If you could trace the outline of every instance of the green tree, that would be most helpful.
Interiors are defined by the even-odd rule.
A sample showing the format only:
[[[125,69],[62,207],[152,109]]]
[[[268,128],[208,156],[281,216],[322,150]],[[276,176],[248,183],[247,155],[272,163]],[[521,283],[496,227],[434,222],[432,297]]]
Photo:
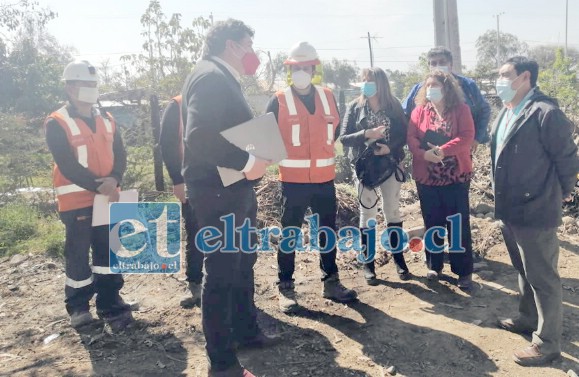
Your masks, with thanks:
[[[20,1],[10,7],[4,6],[0,7],[0,28],[1,32],[0,55],[0,80],[2,87],[0,94],[0,111],[6,112],[25,113],[34,116],[44,115],[55,107],[62,97],[61,80],[62,70],[65,64],[71,60],[71,55],[68,49],[62,46],[50,35],[45,30],[46,23],[57,16],[54,12],[46,9],[38,9],[38,2]]]
[[[464,73],[465,75],[476,80],[479,87],[483,91],[488,92],[494,90],[494,83],[498,75],[497,67],[509,58],[518,55],[527,55],[529,48],[527,44],[519,40],[515,35],[508,33],[500,33],[500,45],[499,54],[497,57],[497,35],[495,30],[488,30],[476,39],[477,57],[477,64],[473,70]]]
[[[13,3],[8,3],[0,4],[0,36],[3,39],[8,39],[8,35],[7,32],[12,32],[18,30],[24,22],[33,20],[37,27],[42,28],[51,20],[55,18],[57,14],[48,8],[40,8],[38,1],[20,0]]]
[[[281,52],[277,53],[272,59],[270,52],[267,53],[268,59],[268,64],[267,73],[265,78],[268,83],[268,90],[270,93],[273,89],[276,83],[281,81],[285,82],[287,73],[287,69],[283,62],[287,59],[287,53]]]
[[[555,61],[557,52],[561,48],[557,46],[541,45],[531,48],[529,52],[529,56],[535,60],[539,65],[541,69],[551,68]],[[572,64],[577,65],[579,62],[579,50],[572,48],[568,48],[568,52],[567,57],[571,60]]]
[[[126,85],[132,89],[139,87],[144,88],[151,88],[157,92],[163,97],[170,97],[179,92],[186,77],[193,67],[195,63],[201,56],[202,45],[203,41],[202,36],[210,24],[210,20],[200,17],[195,18],[190,27],[182,27],[181,22],[181,14],[175,13],[168,19],[162,10],[160,0],[151,0],[147,9],[141,17],[141,24],[143,28],[141,34],[144,38],[143,53],[123,56],[120,60],[128,64],[122,71],[131,70],[136,71],[137,79]],[[123,79],[123,71],[115,77]]]
[[[497,57],[497,33],[493,30],[487,30],[485,33],[478,37],[476,41],[477,55],[477,65],[486,68],[487,72],[492,67],[496,67],[512,56],[519,55],[526,55],[528,52],[528,45],[524,42],[520,41],[515,35],[508,33],[500,33],[500,46]]]
[[[411,66],[407,72],[396,70],[395,71],[387,70],[386,71],[393,94],[400,100],[404,100],[410,92],[413,86],[418,83],[422,82],[429,71],[429,68],[425,52],[419,58],[417,63]]]
[[[561,106],[567,113],[575,116],[579,116],[579,88],[576,70],[574,70],[571,58],[565,58],[562,47],[556,50],[555,57],[552,67],[544,70],[539,73],[539,84],[542,91],[548,95],[556,98]]]
[[[345,89],[349,88],[351,82],[356,81],[358,75],[359,69],[355,63],[353,64],[346,60],[339,60],[334,58],[329,62],[323,63],[323,78],[324,82],[334,84],[339,89]]]

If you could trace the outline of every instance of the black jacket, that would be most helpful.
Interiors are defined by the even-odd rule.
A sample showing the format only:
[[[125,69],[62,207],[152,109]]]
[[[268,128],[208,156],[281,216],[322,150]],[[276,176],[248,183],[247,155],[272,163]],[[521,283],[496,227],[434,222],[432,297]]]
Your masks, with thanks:
[[[339,141],[345,146],[351,148],[349,157],[353,161],[363,152],[366,147],[365,143],[366,139],[364,135],[364,131],[370,128],[368,124],[364,105],[360,105],[357,99],[349,104],[341,126]],[[389,141],[388,146],[393,157],[400,161],[404,159],[404,152],[403,148],[406,143],[406,138],[408,123],[401,106],[398,114],[388,114],[390,121]]]
[[[558,107],[556,100],[545,95],[536,88],[534,93],[507,134],[502,148],[497,151],[497,127],[506,111],[504,107],[492,126],[491,137],[491,149],[492,167],[495,195],[495,217],[515,225],[542,228],[552,228],[561,224],[562,208],[562,199],[571,193],[574,187],[579,166],[579,160],[572,136],[574,125]]]
[[[223,187],[222,183],[216,168],[218,166],[241,170],[245,167],[249,158],[249,154],[226,140],[220,132],[245,122],[253,118],[253,113],[244,97],[239,83],[225,67],[219,63],[212,60],[202,60],[196,66],[185,82],[182,92],[183,103],[182,107],[184,124],[186,124],[183,169],[183,175],[190,189],[197,187],[207,189]],[[251,181],[241,180],[233,185],[253,185]]]

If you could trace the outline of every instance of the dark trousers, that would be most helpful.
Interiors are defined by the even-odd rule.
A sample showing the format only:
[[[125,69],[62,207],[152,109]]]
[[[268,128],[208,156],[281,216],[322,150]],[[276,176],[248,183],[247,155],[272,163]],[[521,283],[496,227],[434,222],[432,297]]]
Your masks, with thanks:
[[[60,217],[65,226],[66,236],[64,251],[66,276],[65,291],[65,301],[67,312],[71,314],[89,310],[89,302],[96,291],[97,296],[96,301],[97,312],[104,317],[117,315],[119,311],[127,309],[117,305],[120,301],[119,291],[123,286],[123,278],[121,274],[111,274],[109,268],[109,225],[92,227],[92,207],[68,211],[61,212]],[[89,251],[92,247],[92,270],[89,261]]]
[[[191,205],[190,200],[186,203],[182,204],[181,213],[184,220],[186,236],[185,256],[186,260],[186,280],[191,283],[201,284],[203,276],[202,270],[204,254],[197,249],[195,242],[195,237],[199,230],[194,208]]]
[[[452,272],[460,276],[465,276],[472,273],[473,269],[472,242],[470,224],[469,201],[469,183],[462,183],[443,186],[433,186],[417,184],[417,189],[423,218],[426,230],[435,227],[446,227],[449,243],[453,238],[453,230],[446,218],[453,215],[460,214],[461,216],[460,229],[454,229],[454,231],[460,230],[461,234],[460,241],[460,246],[464,248],[465,252],[449,252],[450,263]],[[435,271],[442,271],[443,267],[444,256],[444,252],[434,253],[426,249],[427,264],[428,268]],[[444,246],[444,240],[436,234],[434,238],[434,243],[439,246]]]
[[[204,255],[204,271],[201,304],[203,329],[206,341],[206,347],[211,371],[220,371],[239,365],[234,348],[234,340],[248,339],[254,337],[259,331],[256,319],[256,310],[254,302],[254,274],[253,267],[257,259],[257,253],[235,252],[221,252],[222,248]],[[235,214],[235,228],[240,226],[248,218],[251,226],[256,227],[257,205],[256,195],[252,187],[241,187],[233,186],[211,190],[198,188],[193,184],[188,184],[189,197],[200,229],[207,227],[214,227],[225,235],[225,226],[219,217]],[[235,246],[240,247],[239,233],[235,232]],[[252,234],[251,242],[254,246],[257,241],[257,235]],[[226,242],[223,236],[209,243],[219,241]]]
[[[291,226],[301,228],[307,208],[311,208],[312,214],[319,214],[319,226],[326,226],[336,231],[336,215],[337,211],[336,196],[334,181],[327,182],[318,184],[308,183],[290,183],[282,182],[282,211],[281,224],[283,228]],[[293,281],[293,275],[295,268],[295,252],[288,253],[278,250],[278,274],[279,282],[286,282]],[[337,273],[338,269],[336,263],[336,246],[327,253],[320,253],[320,268],[322,272],[322,280],[326,279],[330,276]],[[324,248],[327,241],[325,233],[320,233],[320,247]]]
[[[519,274],[519,283],[520,297],[518,322],[535,330],[532,337],[532,343],[539,345],[543,353],[553,353],[561,351],[562,321],[562,291],[560,277],[558,271],[559,241],[557,237],[557,228],[533,228],[504,223],[501,230],[513,265]]]

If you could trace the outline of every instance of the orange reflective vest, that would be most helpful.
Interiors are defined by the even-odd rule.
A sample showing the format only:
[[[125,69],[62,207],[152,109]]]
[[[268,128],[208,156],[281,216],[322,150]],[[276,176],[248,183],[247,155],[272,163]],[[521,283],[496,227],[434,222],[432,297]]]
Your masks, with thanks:
[[[179,155],[181,158],[181,160],[183,160],[184,154],[184,142],[183,138],[184,128],[183,122],[182,103],[182,95],[177,95],[179,96],[175,96],[172,100],[176,102],[178,104],[179,110],[179,127],[178,131],[179,145]]]
[[[339,124],[339,115],[331,89],[314,86],[316,91],[315,96],[315,113],[311,115],[301,100],[295,100],[291,87],[276,93],[279,104],[278,122],[282,137],[287,151],[288,157],[279,163],[280,180],[284,182],[301,183],[323,183],[335,179],[335,163],[334,140],[335,131]]]
[[[65,106],[49,115],[45,122],[45,126],[50,119],[56,120],[65,131],[69,144],[72,149],[79,164],[86,168],[99,177],[108,177],[112,171],[114,162],[113,147],[114,136],[116,127],[114,120],[110,114],[104,118],[99,112],[95,113],[96,129],[94,133],[86,123],[79,118],[71,118]],[[53,184],[56,192],[59,212],[89,207],[93,205],[94,197],[96,193],[85,189],[75,184],[66,178],[55,163],[53,171]]]

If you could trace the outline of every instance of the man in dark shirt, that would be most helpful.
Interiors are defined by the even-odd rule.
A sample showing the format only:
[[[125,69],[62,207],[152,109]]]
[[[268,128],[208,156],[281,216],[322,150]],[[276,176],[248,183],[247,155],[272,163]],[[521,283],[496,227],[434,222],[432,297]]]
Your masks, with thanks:
[[[561,356],[561,348],[563,328],[563,309],[561,280],[558,269],[559,251],[558,227],[562,224],[562,200],[570,200],[579,168],[578,149],[573,140],[575,126],[558,106],[557,100],[542,93],[537,85],[539,67],[536,61],[520,56],[509,58],[501,67],[496,85],[497,93],[505,104],[492,126],[491,152],[492,174],[495,198],[496,218],[501,220],[501,231],[512,263],[518,273],[519,289],[519,308],[517,317],[498,320],[498,326],[512,332],[532,335],[530,346],[515,352],[513,356],[516,363],[523,366],[547,365]]]
[[[186,235],[186,275],[190,294],[183,298],[180,303],[183,308],[191,308],[199,302],[201,297],[201,291],[203,254],[198,249],[195,244],[195,236],[199,230],[195,216],[194,210],[191,206],[186,196],[184,179],[181,173],[183,156],[183,125],[181,111],[181,96],[179,95],[171,100],[164,111],[161,124],[160,142],[163,160],[173,184],[173,193],[182,204],[181,211],[184,220]]]
[[[119,200],[118,186],[126,169],[126,155],[119,130],[110,114],[102,114],[96,106],[98,95],[96,69],[86,61],[72,62],[64,69],[65,89],[69,101],[67,105],[49,115],[45,123],[46,140],[55,162],[53,178],[60,216],[66,228],[65,255],[66,274],[65,293],[65,302],[72,326],[78,328],[91,322],[93,318],[89,311],[89,302],[96,291],[97,314],[110,324],[114,331],[121,330],[132,321],[129,305],[124,303],[119,292],[123,285],[122,275],[109,273],[109,236],[108,225],[92,227],[92,205],[96,193],[107,195],[112,203]],[[89,261],[89,249],[93,249],[91,269]]]
[[[220,234],[203,245],[200,250],[211,247],[213,251],[205,253],[201,303],[202,321],[210,367],[210,376],[225,377],[249,377],[254,376],[241,366],[235,352],[235,342],[240,346],[262,346],[271,344],[272,339],[264,335],[257,325],[254,298],[254,276],[253,267],[257,258],[255,251],[239,250],[240,242],[239,232],[234,232],[233,241],[225,231],[224,218],[233,216],[233,222],[236,229],[246,222],[252,227],[256,226],[257,202],[254,187],[255,181],[264,175],[268,162],[255,157],[226,140],[220,132],[252,119],[253,114],[242,92],[239,80],[241,74],[253,76],[260,62],[252,47],[253,30],[240,21],[230,19],[216,24],[208,31],[204,47],[205,55],[187,79],[182,91],[183,105],[183,120],[186,125],[183,174],[191,204],[202,232],[209,227]],[[219,166],[244,172],[246,178],[224,188],[217,170]],[[258,236],[252,232],[250,242],[254,247]]]

